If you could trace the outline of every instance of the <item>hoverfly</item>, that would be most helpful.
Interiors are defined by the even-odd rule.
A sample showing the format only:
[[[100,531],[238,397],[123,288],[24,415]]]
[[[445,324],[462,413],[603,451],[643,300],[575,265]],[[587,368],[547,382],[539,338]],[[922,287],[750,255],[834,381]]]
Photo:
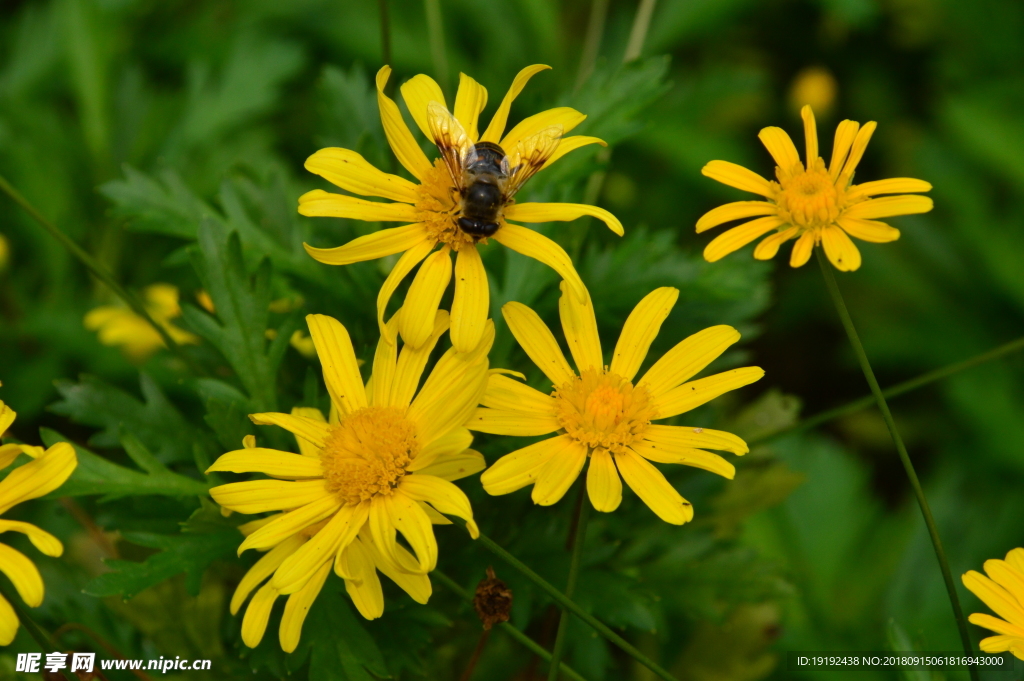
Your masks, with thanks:
[[[497,143],[484,141],[474,144],[461,125],[441,103],[435,101],[428,104],[428,126],[453,182],[458,204],[453,218],[459,229],[476,240],[494,235],[498,229],[503,208],[513,202],[513,197],[531,177],[539,171],[556,150],[563,133],[563,126],[551,126],[519,142],[510,158]]]

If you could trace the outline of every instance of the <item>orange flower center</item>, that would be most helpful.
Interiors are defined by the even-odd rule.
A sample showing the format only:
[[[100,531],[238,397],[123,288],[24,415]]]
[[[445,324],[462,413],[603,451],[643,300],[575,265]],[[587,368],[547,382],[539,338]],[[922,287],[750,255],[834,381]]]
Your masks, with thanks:
[[[821,158],[816,158],[814,164],[806,171],[800,163],[788,171],[778,168],[777,173],[779,185],[775,199],[778,206],[779,216],[791,225],[807,229],[822,228],[834,222],[840,215],[845,205],[845,192],[837,188],[829,175]]]
[[[419,198],[415,204],[419,212],[419,221],[426,226],[429,237],[437,243],[448,245],[456,252],[461,248],[474,245],[473,238],[461,230],[456,223],[460,206],[458,195],[446,166],[441,159],[436,159],[432,168],[421,181],[417,188]],[[481,243],[486,244],[486,239],[481,239]]]
[[[588,369],[581,375],[557,388],[553,394],[556,399],[556,416],[561,426],[568,435],[591,448],[602,448],[614,452],[621,452],[629,445],[641,439],[656,414],[651,402],[650,393],[644,385],[636,386],[619,375],[602,370]]]
[[[377,496],[391,495],[406,472],[407,467],[420,450],[414,425],[405,417],[404,410],[394,407],[368,407],[350,414],[339,425],[334,426],[321,451],[321,462],[326,488],[348,505],[370,500]]]

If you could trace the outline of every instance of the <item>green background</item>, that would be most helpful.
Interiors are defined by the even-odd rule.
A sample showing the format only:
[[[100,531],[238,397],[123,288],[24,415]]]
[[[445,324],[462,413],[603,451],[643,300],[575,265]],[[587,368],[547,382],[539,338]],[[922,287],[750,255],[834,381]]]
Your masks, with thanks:
[[[371,302],[392,261],[331,268],[305,257],[300,243],[336,246],[378,225],[297,216],[296,197],[325,183],[301,169],[304,158],[323,146],[352,147],[386,170],[395,168],[379,124],[372,78],[383,61],[379,8],[372,2],[56,0],[0,3],[0,174],[134,291],[158,281],[177,285],[187,306],[204,286],[218,304],[244,301],[221,340],[188,349],[203,379],[165,351],[137,367],[82,327],[84,313],[115,298],[7,198],[0,198],[0,229],[12,252],[0,279],[0,397],[20,414],[9,436],[32,444],[64,437],[92,451],[64,491],[74,502],[40,499],[5,515],[38,523],[65,541],[64,558],[45,558],[11,533],[2,538],[32,556],[46,578],[47,600],[33,615],[49,631],[74,622],[96,633],[127,658],[211,657],[215,678],[338,678],[457,679],[480,632],[473,611],[439,584],[428,607],[390,589],[384,619],[367,624],[353,615],[332,576],[292,657],[277,650],[276,617],[255,653],[245,650],[225,603],[251,557],[234,560],[235,530],[194,497],[201,463],[239,445],[251,410],[325,404],[316,363],[283,346],[263,349],[264,328],[295,329],[306,312],[331,314],[350,327],[360,357],[371,358],[377,331]],[[593,73],[579,77],[591,3],[577,0],[462,0],[439,2],[441,33],[431,33],[424,3],[390,0],[393,87],[419,72],[434,75],[451,98],[461,70],[490,90],[489,116],[517,70],[531,63],[549,64],[515,103],[512,120],[561,104],[590,115],[577,132],[606,138],[612,151],[578,150],[530,182],[524,198],[597,202],[621,218],[627,233],[621,240],[592,219],[540,227],[569,250],[594,299],[607,351],[631,307],[655,286],[677,286],[681,297],[647,363],[687,335],[712,324],[733,324],[745,338],[712,369],[756,363],[768,372],[763,380],[683,417],[683,425],[724,428],[753,439],[868,392],[813,262],[792,271],[786,246],[774,263],[755,262],[749,247],[711,266],[700,255],[712,235],[695,235],[695,220],[715,205],[746,197],[699,174],[706,161],[725,158],[770,176],[773,164],[755,136],[763,125],[783,126],[803,146],[792,88],[802,70],[818,66],[835,76],[837,97],[818,117],[823,153],[830,153],[833,128],[842,118],[879,121],[857,180],[916,176],[934,184],[932,213],[893,220],[903,238],[889,245],[862,244],[863,268],[837,276],[883,387],[988,349],[1020,335],[1024,297],[1022,272],[1024,4],[997,0],[659,0],[640,60],[621,65],[637,5],[611,0]],[[956,650],[959,643],[932,549],[880,415],[870,409],[753,449],[731,483],[701,471],[672,470],[669,477],[696,507],[695,522],[679,529],[660,522],[629,491],[619,512],[592,520],[577,600],[686,681],[784,679],[786,650]],[[896,419],[925,484],[955,576],[1024,543],[1023,360],[1013,355],[892,401]],[[490,499],[473,477],[463,482],[484,530],[560,587],[569,563],[564,543],[576,489],[554,508],[533,508],[527,491]],[[492,563],[516,594],[512,622],[550,648],[555,612],[541,593],[454,528],[441,528],[441,570],[469,588]],[[485,250],[496,320],[500,303],[519,299],[554,323],[558,282],[546,268],[493,246]],[[651,679],[650,674],[574,621],[567,661],[588,679]],[[517,643],[495,633],[473,678],[528,679],[547,673]],[[501,322],[491,365],[526,370],[535,386],[542,383]],[[0,679],[13,675],[14,653],[36,649],[24,630],[0,654]],[[491,462],[523,442],[481,435],[476,442]],[[295,313],[267,315],[266,301],[301,295],[306,306]],[[60,634],[63,648],[105,652],[74,628]],[[106,566],[111,550],[153,568]],[[265,257],[263,290],[247,281]],[[241,255],[232,259],[228,231],[240,234]],[[962,588],[967,613],[987,610]],[[288,440],[263,428],[260,437],[283,448]],[[858,679],[896,676],[860,671]]]

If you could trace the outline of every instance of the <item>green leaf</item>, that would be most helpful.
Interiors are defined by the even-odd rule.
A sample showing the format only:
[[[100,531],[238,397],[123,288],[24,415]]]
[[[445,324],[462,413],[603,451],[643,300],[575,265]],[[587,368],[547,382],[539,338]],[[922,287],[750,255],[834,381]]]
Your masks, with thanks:
[[[170,402],[153,379],[147,373],[140,373],[140,384],[143,400],[104,382],[99,378],[83,375],[77,383],[60,379],[54,383],[63,400],[51,406],[53,412],[69,417],[73,422],[103,429],[88,439],[88,445],[96,447],[113,447],[119,444],[122,429],[130,431],[164,463],[192,460],[194,442],[207,449],[214,445],[208,436],[190,423]]]
[[[109,181],[100,187],[100,191],[114,202],[114,214],[127,220],[127,227],[136,231],[157,233],[194,240],[199,223],[206,218],[222,220],[217,211],[193,193],[174,170],[163,170],[159,179],[155,179],[125,164],[123,179]]]
[[[71,442],[77,452],[78,465],[68,480],[49,497],[65,496],[104,495],[104,500],[128,496],[160,495],[169,496],[206,496],[208,487],[204,482],[175,473],[169,470],[146,450],[138,439],[128,436],[126,450],[131,449],[129,454],[137,463],[145,461],[146,474],[114,463]],[[56,443],[70,441],[55,431],[44,428],[39,431],[43,441],[48,448]]]

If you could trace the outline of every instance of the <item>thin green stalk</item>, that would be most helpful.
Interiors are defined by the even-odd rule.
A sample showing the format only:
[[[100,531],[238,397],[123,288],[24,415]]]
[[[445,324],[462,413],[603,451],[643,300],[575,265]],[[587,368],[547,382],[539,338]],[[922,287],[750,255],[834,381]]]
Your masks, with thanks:
[[[957,624],[964,651],[970,656],[973,650],[966,619],[963,614],[953,578],[932,513],[914,467],[874,373],[837,284],[832,268],[821,248],[815,250],[829,292],[875,400],[882,414],[914,492],[925,521],[939,564]],[[970,666],[972,681],[978,681],[978,672],[976,666]]]
[[[112,273],[48,220],[16,189],[4,178],[0,175],[0,189],[31,216],[34,220],[71,252],[94,276],[105,284],[128,305],[131,310],[149,323],[160,336],[167,348],[177,355],[197,374],[202,373],[194,363],[164,328],[153,319],[140,299],[117,282]]]
[[[882,395],[887,398],[895,397],[977,366],[1024,349],[1024,336],[970,358],[928,372],[883,390]],[[747,444],[760,444],[777,439],[790,434],[802,432],[844,415],[862,410],[875,403],[875,396],[868,395],[803,420],[786,428],[758,437],[751,438]]]
[[[581,490],[581,500],[575,531],[575,536],[566,588],[564,593],[566,597],[572,599],[578,578],[582,551],[585,540],[591,505],[588,499],[582,498],[585,494],[585,485]],[[552,659],[549,671],[548,681],[557,681],[559,674],[559,664],[564,652],[565,642],[565,633],[568,625],[569,613],[567,609],[563,608],[560,619],[553,650]]]
[[[24,626],[30,635],[36,642],[44,656],[49,652],[54,652],[53,648],[55,645],[50,638],[32,619],[28,614],[21,606],[19,600],[11,595],[3,584],[0,584],[0,597],[5,598],[11,605],[22,626]],[[78,681],[67,668],[61,670],[63,676],[69,681]]]
[[[579,90],[592,73],[600,50],[600,46],[606,22],[609,0],[592,0],[591,9],[583,45],[577,77],[574,90]]]
[[[517,628],[507,622],[502,622],[496,626],[545,661],[550,661],[553,657],[546,649]],[[448,576],[438,570],[434,570],[431,575],[460,597],[469,602],[473,601],[473,595]],[[586,681],[588,680],[563,662],[558,665],[563,674],[576,681]]]
[[[646,38],[651,21],[656,1],[657,0],[641,0],[639,7],[635,16],[634,21],[624,55],[623,63],[627,63],[640,57]]]
[[[385,65],[391,65],[392,55],[390,21],[388,0],[378,0],[378,5],[380,18],[381,36],[382,63]]]
[[[675,677],[601,622],[588,613],[517,558],[485,535],[481,533],[476,541],[498,556],[549,595],[557,604],[571,612],[604,637],[665,681],[678,681]]]
[[[448,65],[444,37],[440,0],[424,0],[429,46],[434,69],[434,75],[443,90],[448,90]]]

